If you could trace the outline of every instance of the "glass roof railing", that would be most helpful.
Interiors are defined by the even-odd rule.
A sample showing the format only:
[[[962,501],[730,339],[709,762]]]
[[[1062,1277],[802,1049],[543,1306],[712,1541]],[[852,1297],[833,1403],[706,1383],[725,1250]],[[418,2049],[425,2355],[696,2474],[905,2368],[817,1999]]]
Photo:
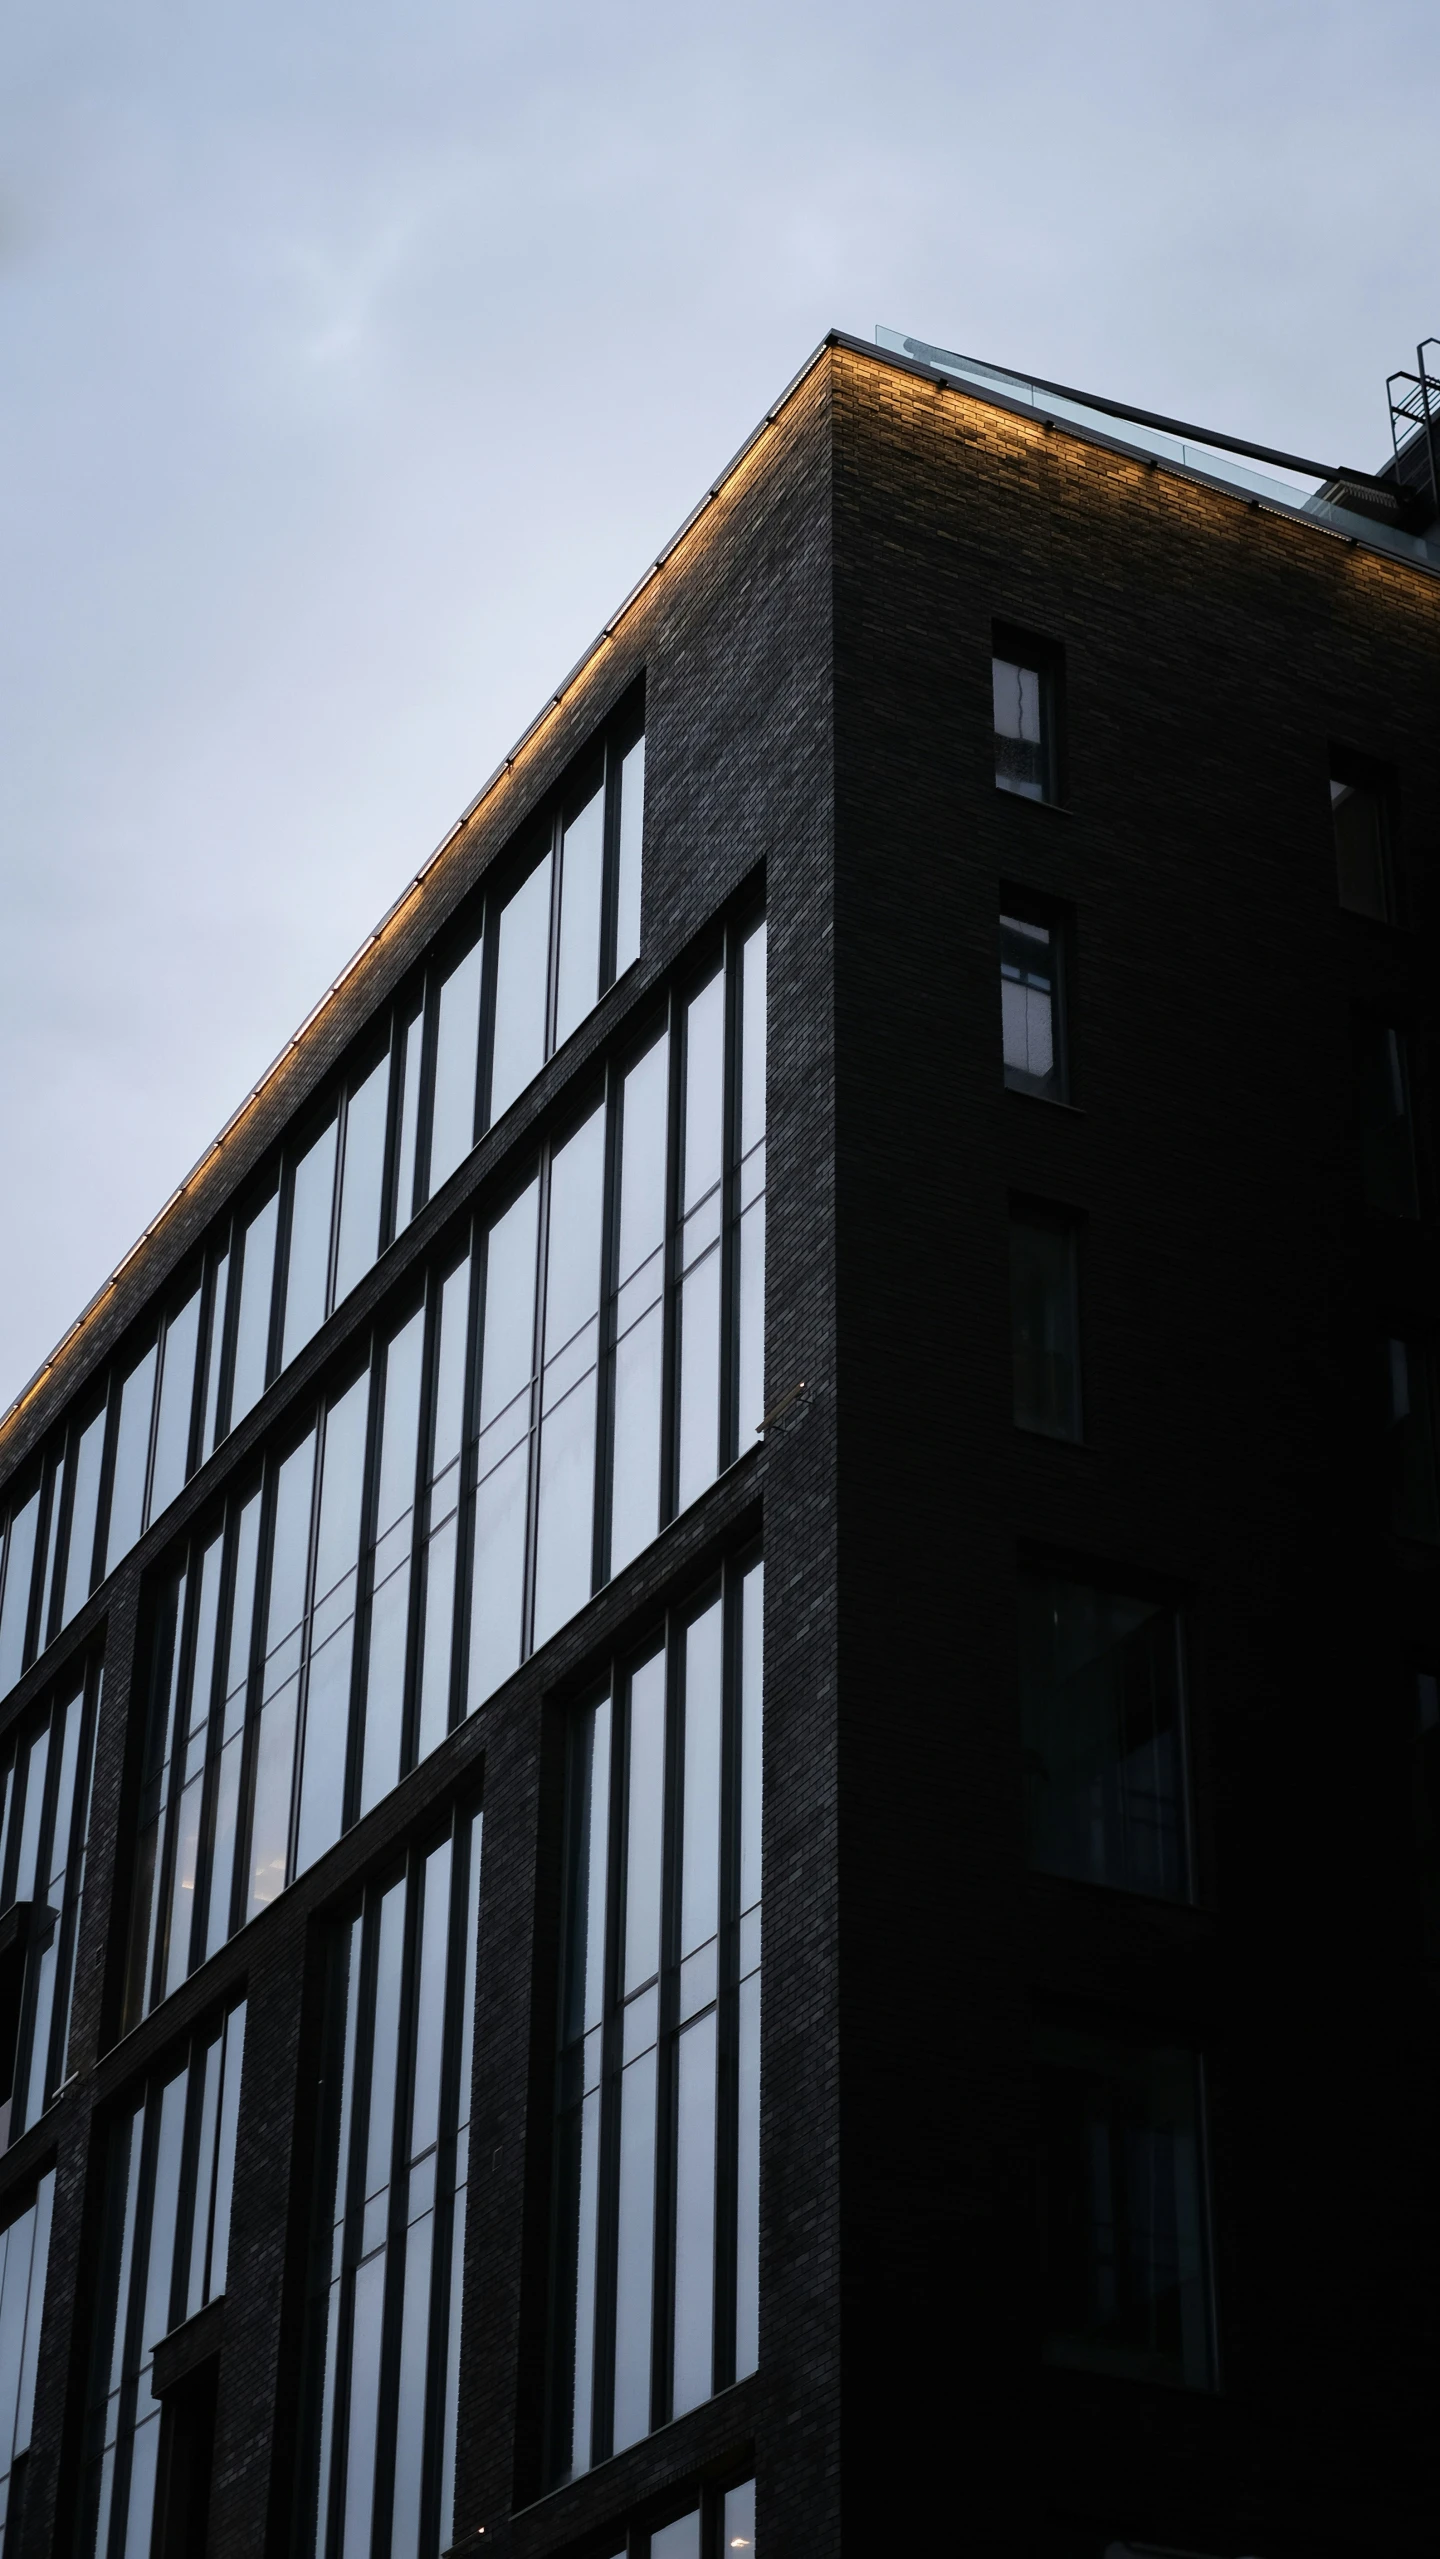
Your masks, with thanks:
[[[989,390],[1056,420],[1073,422],[1111,441],[1200,473],[1267,502],[1310,516],[1334,531],[1432,568],[1440,568],[1440,526],[1422,536],[1340,504],[1325,492],[1341,475],[1318,464],[1301,472],[1277,458],[1266,473],[1225,446],[1122,410],[1119,404],[1103,403],[932,344],[881,324],[875,331],[879,347],[915,359],[984,391]]]

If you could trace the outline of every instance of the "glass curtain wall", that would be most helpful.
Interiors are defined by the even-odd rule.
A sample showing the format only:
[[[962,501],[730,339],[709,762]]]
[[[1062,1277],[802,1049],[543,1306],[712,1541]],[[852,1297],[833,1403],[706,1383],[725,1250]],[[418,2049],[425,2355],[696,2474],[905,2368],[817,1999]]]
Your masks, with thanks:
[[[631,2525],[623,2537],[616,2531],[612,2559],[721,2559],[738,2552],[755,2559],[755,2482],[753,2477],[730,2487],[705,2486],[691,2493],[692,2503],[679,2515],[657,2526]]]
[[[36,1719],[11,1732],[0,1746],[0,1920],[8,1914],[6,1950],[0,1954],[0,2150],[40,2117],[68,2073],[68,2049],[80,1906],[84,1880],[100,1670],[81,1668]]]
[[[87,1396],[10,1503],[0,1543],[0,1696],[66,1623],[430,1197],[638,955],[644,739],[620,732],[595,753],[539,840],[520,886],[487,890],[465,924],[441,943],[422,980],[360,1048],[339,1092],[298,1128],[262,1191],[223,1219],[205,1254],[141,1349],[124,1354],[97,1393]]]
[[[100,2284],[87,2417],[84,2526],[79,2546],[97,2559],[149,2559],[161,2453],[162,2403],[154,2388],[154,2351],[164,2338],[225,2291],[245,2020],[243,2001],[191,2043],[168,2072],[155,2077],[115,2122],[110,2137]]]
[[[302,2499],[294,2547],[325,2559],[434,2559],[452,2540],[459,2345],[467,2179],[481,1833],[480,1814],[465,1810],[446,1834],[412,1851],[403,1869],[375,1884],[330,1938],[308,2334]]]
[[[476,1222],[372,1342],[365,1369],[335,1392],[298,1439],[280,1445],[161,1579],[156,1605],[127,2014],[141,2015],[310,1864],[753,1442],[763,1411],[765,925],[732,930],[708,971],[676,992],[643,1048],[611,1063],[592,1110],[550,1145],[506,1207]]]
[[[23,2492],[30,2442],[40,2332],[43,2312],[54,2189],[53,2168],[41,2178],[31,2202],[0,2231],[0,2559],[23,2523]]]
[[[567,1884],[559,2066],[549,2471],[556,2482],[584,2471],[757,2366],[758,2290],[762,1566],[756,1561],[727,1567],[720,1586],[670,1623],[652,1649],[618,1668],[609,1687],[571,1722],[567,1806]]]

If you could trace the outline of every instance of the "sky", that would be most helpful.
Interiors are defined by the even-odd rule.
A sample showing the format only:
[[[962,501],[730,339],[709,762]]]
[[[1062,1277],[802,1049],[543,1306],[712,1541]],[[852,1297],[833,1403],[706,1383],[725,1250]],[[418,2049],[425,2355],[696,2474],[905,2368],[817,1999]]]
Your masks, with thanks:
[[[20,1388],[827,328],[893,325],[947,346],[1322,458],[1376,467],[1389,451],[1384,381],[1440,323],[1440,11],[1431,0],[950,0],[744,0],[722,12],[676,0],[527,0],[11,0],[0,27],[0,1405]]]

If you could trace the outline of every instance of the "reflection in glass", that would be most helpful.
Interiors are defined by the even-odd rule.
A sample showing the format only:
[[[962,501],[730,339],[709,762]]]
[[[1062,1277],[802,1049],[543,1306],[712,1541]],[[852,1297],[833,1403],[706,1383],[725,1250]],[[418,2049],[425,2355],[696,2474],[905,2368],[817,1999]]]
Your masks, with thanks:
[[[125,1379],[121,1391],[112,1474],[105,1571],[107,1575],[139,1537],[143,1519],[157,1358],[154,1344]]]
[[[490,1106],[492,1124],[538,1073],[545,1057],[546,1003],[550,932],[551,857],[547,854],[501,910],[494,1016]]]
[[[0,1599],[0,1695],[9,1689],[20,1676],[26,1645],[40,1508],[39,1486],[12,1516],[4,1551],[4,1581]]]
[[[330,1244],[334,1199],[338,1123],[333,1117],[293,1167],[281,1366],[286,1365],[319,1328],[326,1315]]]
[[[432,1197],[473,1147],[475,1132],[483,945],[479,940],[450,971],[439,989],[428,1190]]]
[[[12,2492],[18,2492],[17,2467],[30,2449],[40,2332],[45,2296],[54,2191],[54,2168],[44,2173],[31,2199],[0,2233],[0,2548],[20,2516],[11,2514]]]
[[[0,2041],[0,2150],[38,2120],[67,2074],[69,2024],[86,1858],[95,1721],[99,1692],[98,1670],[83,1683],[79,1675],[33,1722],[9,1732],[0,1748],[0,1873],[7,1878],[7,1903],[31,1904],[30,1926],[10,1981],[15,1998],[8,2032]]]
[[[645,752],[643,735],[623,758],[620,770],[621,803],[618,833],[619,854],[617,888],[616,972],[617,976],[639,956],[641,932],[641,866]]]
[[[338,1305],[373,1265],[383,1243],[383,1179],[391,1062],[387,1051],[349,1095],[346,1107],[343,1169],[336,1252],[335,1300]]]
[[[1003,913],[1000,920],[1000,961],[1003,1069],[1005,1085],[1050,1099],[1064,1099],[1064,1081],[1059,1019],[1058,938],[1051,925]]]
[[[1046,685],[1041,671],[996,656],[993,663],[995,778],[998,787],[1039,801],[1051,794]]]
[[[1184,1752],[1178,1627],[1173,1612],[1158,1603],[1046,1574],[1028,1573],[1021,1578],[1020,1672],[1032,1863],[1048,1871],[1177,1900],[1188,1893],[1184,1797]]]
[[[1035,2062],[1042,2128],[1041,2214],[1045,2354],[1051,2361],[1202,2389],[1213,2386],[1210,2310],[1205,2264],[1198,2072],[1195,2056],[1183,2050],[1131,2045],[1042,2026],[1036,2033]]]
[[[72,1500],[61,1623],[67,1624],[89,1593],[92,1580],[96,1524],[105,1431],[104,1409],[94,1415],[80,1437],[74,1460]]]
[[[582,810],[565,825],[562,839],[555,1045],[561,1045],[597,1003],[600,987],[604,854],[604,793],[599,784]]]
[[[157,1518],[182,1489],[189,1470],[189,1454],[202,1293],[197,1284],[186,1303],[168,1319],[165,1329],[148,1520]]]
[[[271,1309],[278,1202],[273,1194],[251,1219],[244,1232],[228,1426],[233,1429],[257,1401],[267,1382]]]

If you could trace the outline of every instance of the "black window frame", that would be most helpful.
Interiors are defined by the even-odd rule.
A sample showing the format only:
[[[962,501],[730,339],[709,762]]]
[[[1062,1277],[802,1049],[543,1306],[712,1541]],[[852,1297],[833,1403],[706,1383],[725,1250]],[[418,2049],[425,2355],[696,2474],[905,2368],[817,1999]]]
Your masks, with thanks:
[[[993,729],[994,668],[1003,662],[1037,675],[1040,705],[1042,790],[1031,793],[1002,778],[996,762],[995,787],[1007,798],[1028,800],[1034,805],[1065,809],[1068,799],[1068,753],[1066,696],[1066,652],[1063,642],[997,615],[991,629],[992,743],[999,733]]]

